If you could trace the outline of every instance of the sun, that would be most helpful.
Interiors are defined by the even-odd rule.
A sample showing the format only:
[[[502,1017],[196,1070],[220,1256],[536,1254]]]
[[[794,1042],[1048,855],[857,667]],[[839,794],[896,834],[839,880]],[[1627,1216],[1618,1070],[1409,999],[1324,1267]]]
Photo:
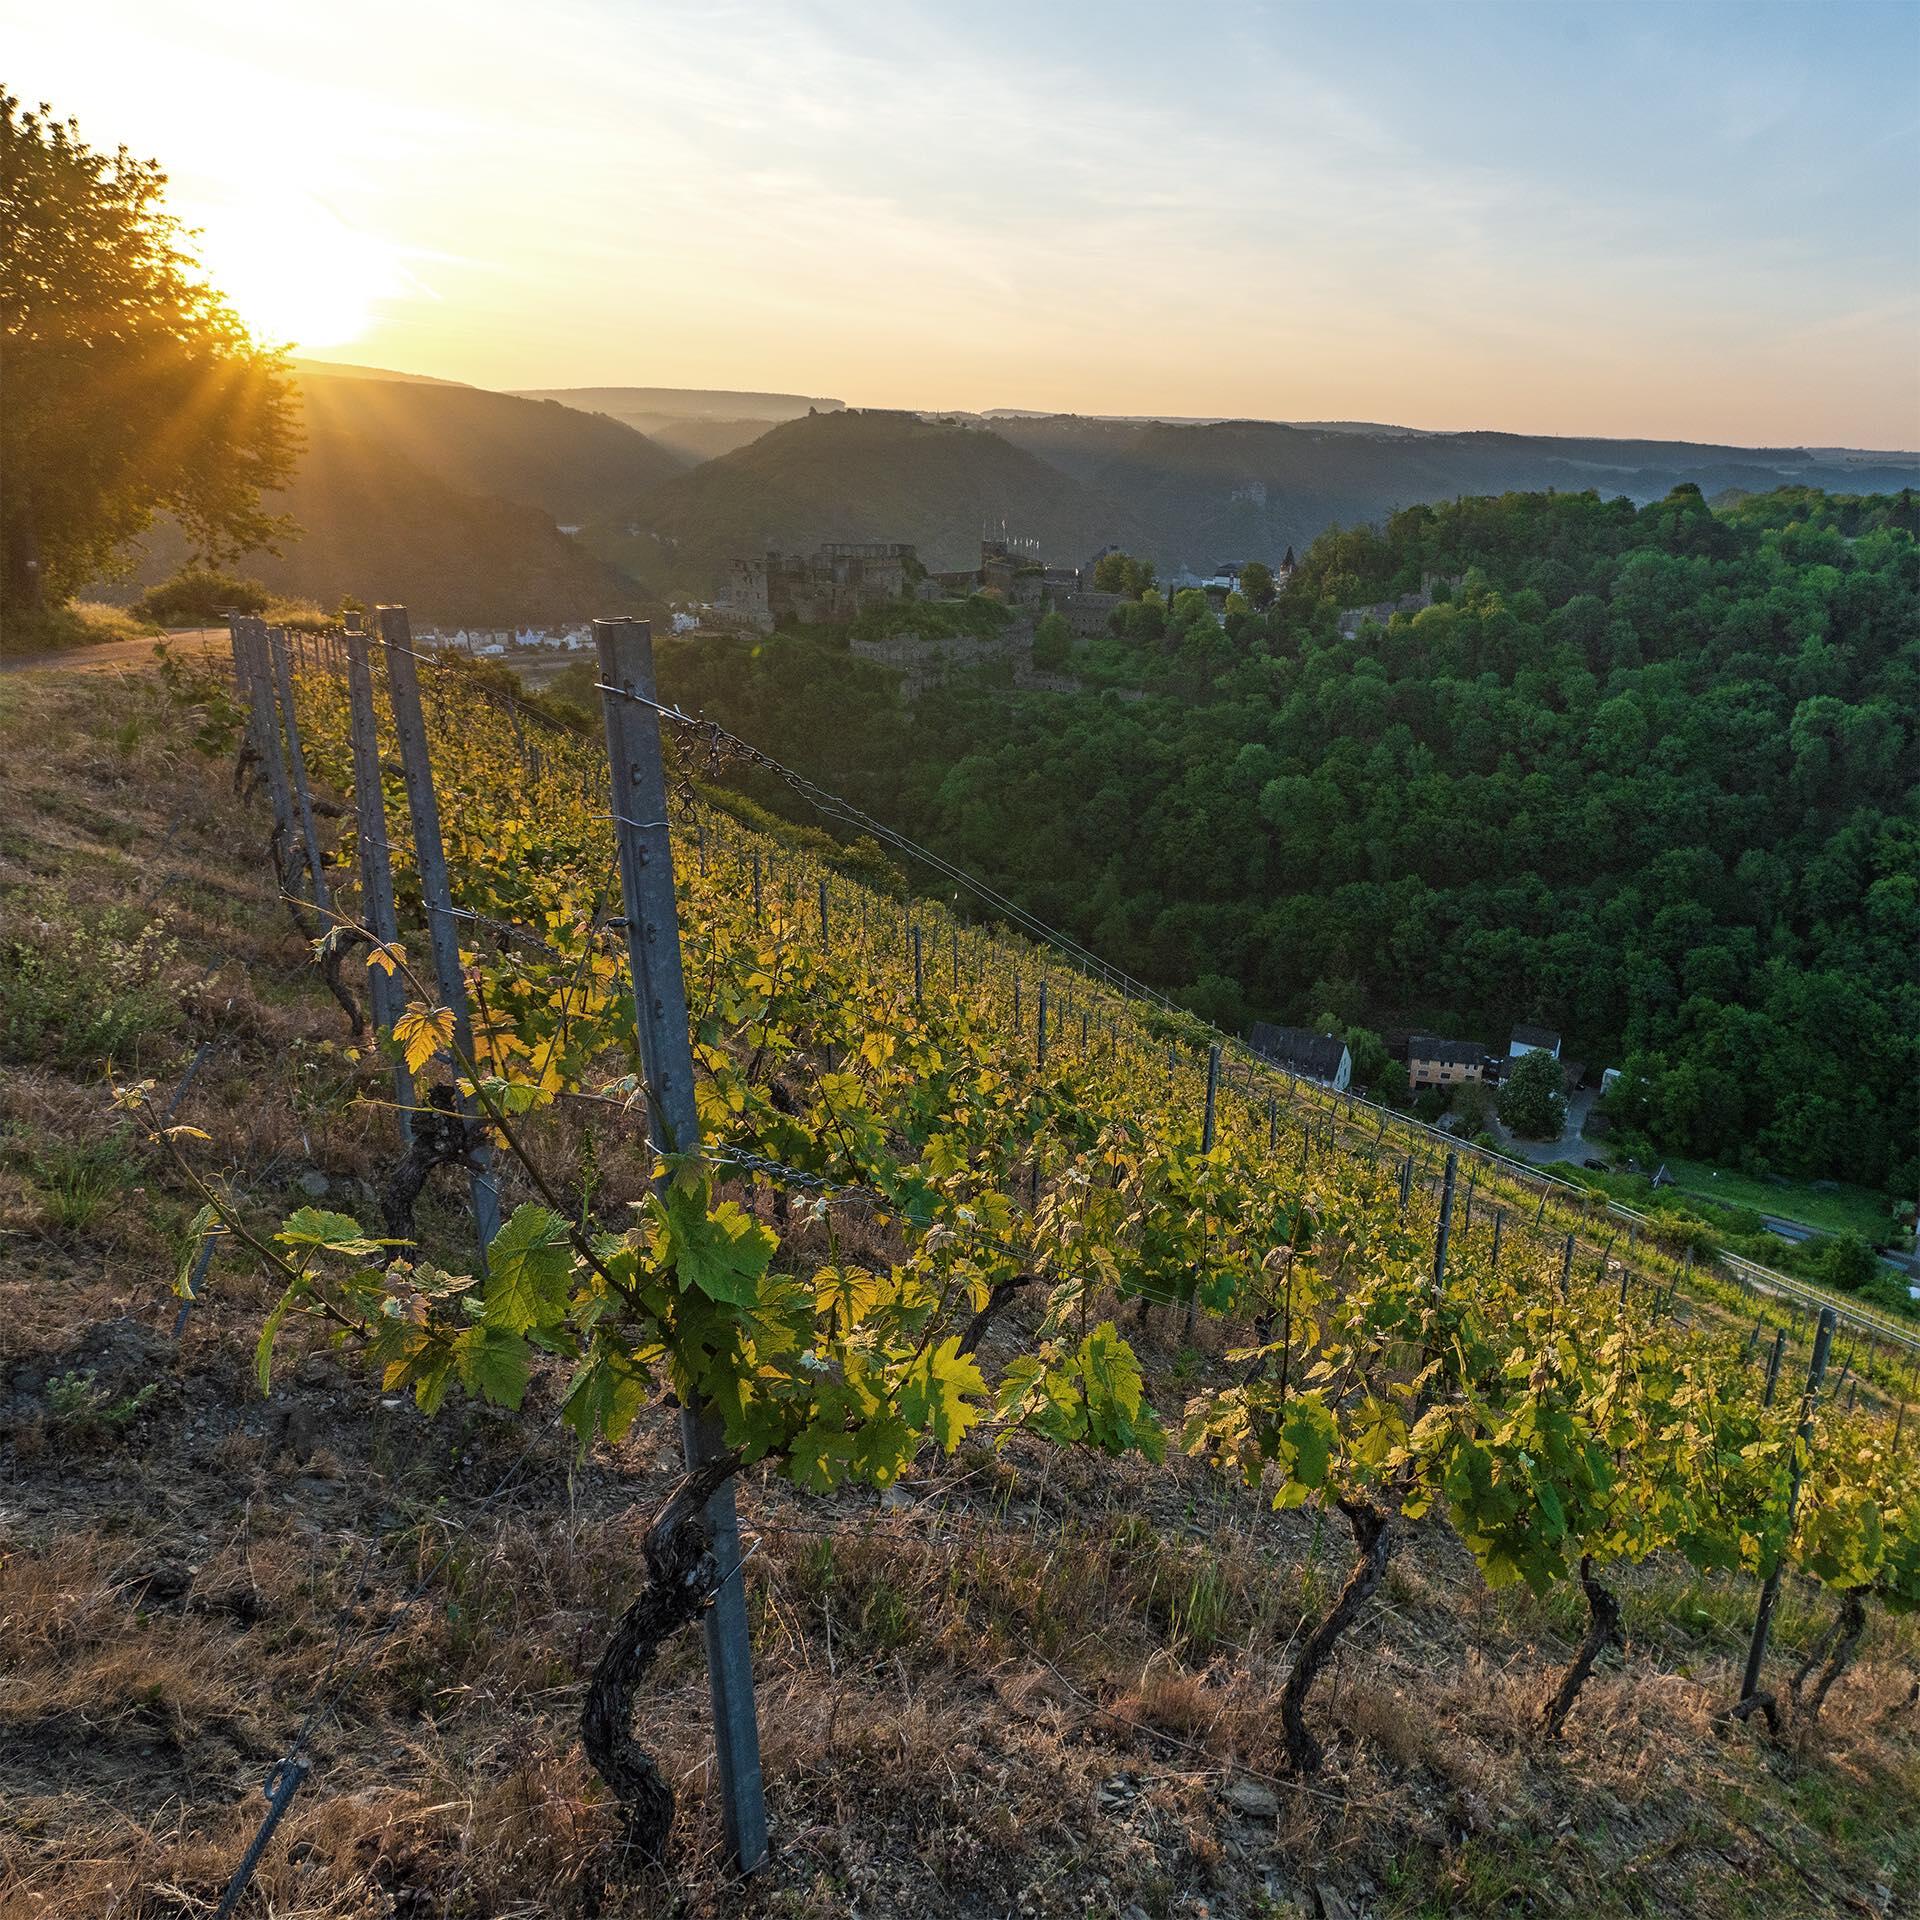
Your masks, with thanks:
[[[377,236],[351,228],[318,203],[308,202],[288,208],[226,204],[197,214],[198,251],[210,282],[222,291],[249,330],[264,344],[309,349],[341,346],[359,338],[372,323],[377,303],[404,288],[391,248]]]

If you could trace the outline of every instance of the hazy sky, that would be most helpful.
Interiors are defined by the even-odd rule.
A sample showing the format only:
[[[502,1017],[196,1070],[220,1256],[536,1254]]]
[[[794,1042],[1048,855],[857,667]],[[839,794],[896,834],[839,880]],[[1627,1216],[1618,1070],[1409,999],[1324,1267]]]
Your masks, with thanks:
[[[87,137],[159,157],[243,313],[316,354],[506,386],[632,383],[777,388],[871,404],[1375,419],[1422,425],[1905,447],[1920,445],[1920,0],[1763,0],[1757,4],[1098,4],[674,5],[638,0],[421,5],[409,0],[94,0],[59,8],[0,0],[7,85],[79,117]]]

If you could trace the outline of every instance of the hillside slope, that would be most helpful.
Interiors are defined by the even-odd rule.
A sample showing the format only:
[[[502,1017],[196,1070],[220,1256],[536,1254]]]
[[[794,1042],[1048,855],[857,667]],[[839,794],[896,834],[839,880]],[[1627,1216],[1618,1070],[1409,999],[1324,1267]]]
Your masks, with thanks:
[[[1659,1097],[1633,1125],[1667,1150],[1714,1162],[1758,1154],[1773,1172],[1913,1188],[1920,995],[1913,980],[1912,822],[1920,786],[1912,508],[1789,492],[1714,517],[1695,493],[1636,511],[1578,494],[1512,496],[1409,511],[1381,536],[1349,532],[1301,549],[1296,584],[1267,615],[1141,610],[1131,629],[1078,648],[1079,693],[1019,696],[960,678],[903,714],[861,692],[845,651],[804,633],[767,648],[717,640],[662,651],[662,686],[973,871],[1051,923],[1236,1029],[1251,1017],[1315,1021],[1332,1006],[1363,1025],[1503,1040],[1513,1021],[1545,1021],[1587,1062],[1630,1066]],[[1383,631],[1342,632],[1337,611],[1471,571],[1485,584]]]
[[[825,540],[897,540],[913,542],[930,569],[956,568],[974,563],[982,530],[998,528],[1038,541],[1046,555],[1080,559],[1104,542],[1141,538],[1142,528],[1090,489],[992,431],[906,413],[852,410],[805,417],[775,427],[751,444],[668,481],[634,502],[626,514],[588,529],[599,550],[665,580],[711,586],[725,558],[774,548],[803,549]]]
[[[288,489],[268,502],[301,529],[278,554],[248,554],[240,567],[278,593],[334,605],[346,594],[403,599],[420,618],[489,623],[577,620],[615,611],[645,610],[647,594],[635,580],[560,532],[556,521],[580,521],[597,506],[679,471],[677,458],[620,423],[560,407],[459,386],[306,373],[301,386],[306,446]],[[176,529],[164,524],[155,531],[135,572],[106,591],[122,598],[166,576],[185,560],[185,546]]]
[[[290,365],[301,379],[332,377],[436,386],[464,387],[472,384],[436,376],[387,368],[370,367],[295,355],[290,357]]]
[[[430,1425],[404,1393],[384,1394],[317,1330],[284,1332],[268,1396],[253,1381],[254,1344],[277,1291],[224,1247],[181,1326],[167,1285],[200,1195],[106,1100],[88,1045],[105,1018],[117,1059],[171,1097],[203,1041],[208,1052],[178,1106],[185,1156],[226,1169],[250,1230],[269,1233],[293,1207],[364,1208],[391,1161],[391,1115],[352,1095],[378,1068],[340,1053],[344,1025],[266,878],[261,816],[193,746],[202,719],[135,678],[30,682],[0,714],[0,874],[47,949],[74,957],[53,984],[67,1019],[0,1026],[0,1220],[18,1252],[0,1271],[0,1463],[8,1488],[0,1777],[19,1842],[0,1855],[0,1906],[54,1920],[165,1920],[210,1910],[260,1821],[260,1777],[313,1707],[306,1778],[264,1856],[253,1907],[325,1920],[435,1913],[988,1920],[1144,1913],[1152,1920],[1423,1920],[1434,1915],[1729,1919],[1902,1913],[1920,1884],[1912,1625],[1880,1618],[1821,1718],[1781,1744],[1709,1720],[1736,1677],[1752,1586],[1657,1565],[1624,1573],[1630,1660],[1605,1659],[1560,1741],[1534,1730],[1543,1690],[1585,1625],[1574,1606],[1488,1590],[1439,1520],[1411,1527],[1322,1707],[1333,1759],[1314,1783],[1284,1774],[1275,1719],[1287,1651],[1337,1585],[1346,1556],[1312,1513],[1271,1511],[1196,1460],[1110,1461],[1020,1437],[918,1464],[887,1494],[796,1495],[756,1469],[741,1486],[775,1860],[746,1888],[722,1870],[698,1640],[679,1634],[647,1677],[642,1730],[681,1792],[681,1834],[665,1871],[622,1875],[614,1811],[578,1754],[579,1709],[604,1621],[641,1580],[634,1522],[676,1478],[671,1410],[656,1395],[625,1440],[580,1454],[555,1421],[565,1364],[543,1361],[522,1421],[456,1400]],[[652,1163],[608,1124],[586,1165],[604,1207],[638,1196]],[[1193,1377],[1169,1321],[1139,1335],[1153,1393],[1176,1407]],[[463,1253],[463,1192],[444,1172],[420,1211],[425,1251]],[[1790,1581],[1777,1618],[1776,1666],[1811,1648],[1828,1618]],[[1224,1333],[1206,1320],[1200,1358],[1217,1364]]]
[[[561,524],[576,524],[682,470],[683,460],[618,420],[548,400],[535,400],[468,387],[326,374],[302,377],[307,430],[314,439],[375,441],[436,479],[463,493],[492,495],[539,510]]]
[[[419,620],[489,623],[573,621],[620,611],[646,611],[647,591],[630,576],[584,549],[538,510],[493,496],[459,492],[374,439],[355,433],[315,432],[290,487],[272,501],[302,529],[277,555],[259,551],[245,556],[240,569],[279,594],[334,606],[346,595],[404,602]],[[176,529],[157,528],[139,568],[112,590],[124,596],[169,575],[187,556]]]

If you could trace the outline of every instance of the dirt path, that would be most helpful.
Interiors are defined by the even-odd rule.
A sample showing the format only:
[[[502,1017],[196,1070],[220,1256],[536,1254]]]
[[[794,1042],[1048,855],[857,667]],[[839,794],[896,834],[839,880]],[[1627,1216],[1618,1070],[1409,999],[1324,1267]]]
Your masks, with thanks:
[[[155,646],[162,637],[170,648],[179,653],[201,652],[228,645],[226,628],[204,628],[174,632],[151,638],[109,642],[17,658],[0,658],[0,674],[33,671],[59,671],[82,672],[145,667],[153,663]]]

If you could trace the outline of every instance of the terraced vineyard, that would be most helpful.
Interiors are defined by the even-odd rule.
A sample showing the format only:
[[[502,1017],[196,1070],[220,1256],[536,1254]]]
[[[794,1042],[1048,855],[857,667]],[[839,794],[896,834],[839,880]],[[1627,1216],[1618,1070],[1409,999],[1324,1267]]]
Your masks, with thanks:
[[[536,1374],[558,1372],[561,1415],[583,1448],[617,1440],[662,1391],[718,1421],[719,1444],[652,1526],[652,1588],[622,1618],[588,1699],[586,1744],[646,1852],[666,1847],[674,1798],[630,1732],[636,1689],[661,1640],[700,1613],[729,1577],[690,1518],[719,1486],[756,1464],[805,1493],[892,1482],[930,1448],[952,1453],[970,1433],[1146,1457],[1192,1453],[1281,1509],[1311,1504],[1342,1515],[1355,1549],[1349,1578],[1297,1645],[1281,1704],[1288,1757],[1303,1774],[1319,1764],[1311,1692],[1411,1521],[1443,1515],[1491,1587],[1581,1585],[1590,1629],[1545,1712],[1557,1732],[1620,1618],[1608,1569],[1661,1556],[1772,1582],[1795,1569],[1832,1594],[1834,1628],[1792,1688],[1812,1712],[1845,1667],[1869,1607],[1920,1607],[1920,1473],[1904,1435],[1904,1355],[1856,1351],[1851,1392],[1803,1395],[1759,1336],[1774,1306],[1643,1236],[1625,1260],[1594,1241],[1595,1220],[1496,1165],[1425,1178],[1419,1148],[1377,1116],[1265,1075],[1187,1021],[1066,959],[928,900],[875,891],[849,876],[872,857],[798,848],[741,827],[709,780],[742,744],[670,714],[671,838],[701,1137],[667,1147],[638,1043],[607,762],[600,745],[424,660],[425,711],[468,1008],[452,1006],[420,956],[421,878],[384,713],[385,839],[403,904],[401,937],[382,940],[352,886],[335,892],[315,952],[401,986],[397,1017],[361,1060],[368,1098],[382,1098],[389,1065],[413,1074],[413,1161],[494,1153],[511,1210],[483,1261],[410,1247],[410,1193],[376,1222],[303,1208],[260,1253],[284,1289],[259,1342],[262,1383],[288,1318],[311,1315],[430,1413],[456,1392],[516,1410]],[[300,733],[318,785],[351,794],[355,767],[344,681],[331,651],[297,677]],[[1225,1329],[1174,1399],[1151,1396],[1128,1333],[1150,1318]],[[617,1150],[660,1161],[665,1176],[634,1218],[595,1207],[595,1158]],[[330,875],[363,870],[350,821]],[[1777,1704],[1750,1684],[1741,1709]],[[229,1210],[209,1183],[209,1223]]]

